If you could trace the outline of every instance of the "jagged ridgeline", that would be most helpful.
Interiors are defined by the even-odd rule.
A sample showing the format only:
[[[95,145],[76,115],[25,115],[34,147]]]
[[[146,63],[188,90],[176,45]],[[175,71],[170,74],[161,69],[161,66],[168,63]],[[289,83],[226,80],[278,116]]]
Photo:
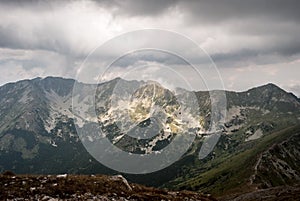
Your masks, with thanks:
[[[192,129],[198,133],[192,145],[182,158],[169,167],[154,173],[140,176],[130,175],[125,175],[129,180],[149,185],[160,186],[166,186],[171,188],[199,190],[220,194],[238,189],[242,191],[257,188],[268,188],[274,186],[299,183],[300,178],[299,149],[299,137],[300,103],[298,98],[274,85],[270,84],[248,90],[244,92],[226,92],[227,102],[227,111],[226,120],[220,129],[223,131],[216,147],[206,158],[199,160],[198,154],[210,124],[211,104],[209,93],[200,91],[195,93],[199,107],[193,117],[193,112],[185,113],[176,92],[166,89],[158,83],[120,80],[116,79],[98,85],[94,97],[72,94],[75,81],[71,79],[48,77],[43,79],[24,80],[4,85],[0,89],[0,171],[11,170],[17,173],[39,174],[72,173],[88,174],[93,173],[112,174],[117,173],[98,162],[87,152],[77,134],[76,126],[82,128],[91,122],[99,124],[111,142],[123,150],[134,153],[146,154],[150,152],[157,151],[167,146],[175,135],[181,134],[188,129],[182,121],[185,114],[191,114],[188,118]],[[90,108],[96,112],[96,116],[91,116],[87,113],[77,114],[75,122],[72,107],[72,101],[81,104],[87,112]],[[88,93],[93,87],[87,84],[78,83]],[[93,137],[87,134],[85,140],[94,141]],[[96,97],[96,105],[92,107]],[[151,128],[149,133],[145,128]],[[122,87],[117,86],[120,82]]]

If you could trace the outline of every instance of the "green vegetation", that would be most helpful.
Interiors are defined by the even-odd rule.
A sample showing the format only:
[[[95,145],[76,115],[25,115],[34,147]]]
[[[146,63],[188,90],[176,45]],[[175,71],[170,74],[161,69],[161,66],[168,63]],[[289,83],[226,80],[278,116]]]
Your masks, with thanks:
[[[300,126],[292,126],[294,127],[287,128],[280,131],[275,132],[255,141],[250,141],[239,147],[241,151],[233,154],[229,157],[222,157],[225,155],[221,155],[212,162],[210,162],[211,167],[209,171],[205,171],[198,175],[191,175],[191,178],[182,177],[175,180],[169,184],[178,189],[187,189],[213,193],[215,195],[224,195],[224,193],[233,192],[237,192],[248,191],[250,190],[247,185],[251,176],[254,172],[254,167],[257,161],[260,154],[268,150],[272,145],[277,144],[286,140],[297,133],[300,133]],[[277,178],[275,175],[268,177],[274,186],[282,183],[276,182]]]

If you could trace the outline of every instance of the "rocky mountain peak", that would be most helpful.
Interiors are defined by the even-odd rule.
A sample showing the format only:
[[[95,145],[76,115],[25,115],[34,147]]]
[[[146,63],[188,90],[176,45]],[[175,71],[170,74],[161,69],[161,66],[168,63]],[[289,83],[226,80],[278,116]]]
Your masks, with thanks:
[[[27,173],[44,174],[65,172],[70,173],[111,173],[112,171],[100,164],[87,153],[77,135],[76,126],[82,129],[90,125],[100,124],[108,139],[116,146],[125,151],[135,154],[146,154],[158,151],[167,146],[175,136],[185,135],[185,131],[198,132],[197,139],[191,148],[177,164],[156,175],[158,180],[151,178],[146,181],[152,184],[159,185],[183,175],[184,180],[201,175],[207,170],[207,160],[212,170],[220,165],[214,166],[214,157],[222,166],[224,154],[228,158],[242,151],[255,146],[255,143],[269,136],[269,142],[273,142],[272,133],[284,128],[299,124],[300,116],[300,100],[273,84],[269,84],[251,89],[244,92],[226,92],[227,100],[227,116],[216,150],[203,161],[197,162],[197,153],[204,139],[210,134],[206,132],[209,125],[211,112],[210,107],[210,98],[208,92],[197,92],[196,97],[199,103],[200,112],[193,113],[195,110],[187,110],[191,107],[184,107],[185,101],[190,100],[190,92],[184,90],[180,95],[179,91],[174,92],[155,82],[137,81],[133,80],[129,81],[120,78],[94,85],[79,83],[85,93],[76,95],[72,98],[74,80],[54,77],[48,77],[21,81],[4,85],[0,89],[0,171],[8,169],[18,173]],[[193,183],[195,190],[213,185],[207,181],[212,181],[209,174],[207,178],[198,180],[205,183]],[[72,110],[72,99],[79,106],[78,121],[74,121],[74,110]],[[96,137],[87,132],[84,140],[92,142]],[[249,161],[255,161],[257,156],[243,155]],[[261,149],[254,149],[261,153],[265,149],[266,144],[262,142]],[[96,116],[90,116],[89,111],[96,109]],[[221,172],[219,176],[227,181],[228,177]],[[296,144],[293,148],[299,153]],[[94,99],[97,105],[92,107]],[[184,183],[184,185],[191,187],[189,183]],[[191,106],[187,101],[185,106]],[[297,144],[297,139],[292,143]],[[94,90],[97,86],[96,95]],[[152,133],[147,131],[156,131]],[[240,171],[237,167],[236,171]]]

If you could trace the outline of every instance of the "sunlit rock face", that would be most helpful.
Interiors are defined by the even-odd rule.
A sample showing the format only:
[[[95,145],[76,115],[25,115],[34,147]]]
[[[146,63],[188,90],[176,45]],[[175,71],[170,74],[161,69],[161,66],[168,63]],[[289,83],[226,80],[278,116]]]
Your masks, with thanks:
[[[201,122],[201,118],[195,110],[199,109],[198,105],[191,105],[190,100],[186,100],[191,96],[188,91],[181,90],[179,94],[164,87],[157,82],[151,81],[144,82],[126,81],[119,79],[115,84],[108,88],[103,86],[99,86],[96,96],[97,97],[95,102],[98,120],[101,126],[103,133],[108,136],[113,143],[125,150],[135,153],[149,153],[158,149],[158,144],[161,148],[168,145],[176,133],[183,135],[193,130],[195,135],[202,129]],[[104,89],[110,92],[104,92]],[[196,95],[194,98],[196,104]]]

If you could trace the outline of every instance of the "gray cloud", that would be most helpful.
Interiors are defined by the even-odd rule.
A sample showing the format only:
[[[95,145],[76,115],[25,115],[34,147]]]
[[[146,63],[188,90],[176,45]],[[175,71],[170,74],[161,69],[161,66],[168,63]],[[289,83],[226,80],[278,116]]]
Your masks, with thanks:
[[[249,49],[249,57],[254,56],[252,52],[256,51],[256,54],[267,53],[267,54],[276,53],[284,55],[289,55],[298,54],[300,50],[300,44],[298,39],[300,34],[300,11],[299,13],[300,2],[295,0],[289,0],[285,1],[277,0],[261,1],[257,0],[251,1],[227,0],[221,1],[212,0],[208,1],[178,1],[180,0],[153,1],[141,0],[137,1],[131,0],[115,0],[111,1],[105,0],[94,1],[98,7],[106,10],[117,18],[124,19],[134,16],[141,17],[148,16],[158,20],[155,16],[165,14],[175,10],[178,14],[182,14],[183,18],[178,19],[182,25],[179,29],[189,28],[196,32],[202,29],[217,26],[224,27],[224,35],[229,34],[233,37],[245,36],[245,38],[258,37],[261,41],[261,47],[244,47],[242,43],[240,50],[245,53],[244,49]],[[68,54],[76,53],[80,49],[74,50],[73,44],[75,40],[70,40],[70,34],[63,25],[71,21],[66,21],[62,13],[56,14],[61,10],[71,11],[76,8],[67,5],[80,1],[51,1],[29,0],[22,1],[14,0],[12,1],[2,1],[0,5],[4,11],[10,10],[18,17],[18,21],[14,18],[2,19],[5,20],[12,20],[4,23],[0,23],[0,46],[9,48],[34,49],[40,49],[51,50]],[[103,11],[96,8],[92,10],[95,13]],[[33,16],[28,17],[28,13],[32,13]],[[230,51],[227,56],[233,55]],[[55,18],[51,21],[51,15]],[[85,22],[89,27],[89,21]],[[85,32],[87,30],[77,30]],[[222,50],[220,54],[225,54]]]
[[[232,38],[232,46],[236,45],[233,38],[242,36],[246,39],[256,37],[259,42],[260,46],[252,46],[255,44],[248,44],[249,46],[240,45],[237,49],[232,52],[224,52],[221,47],[220,52],[213,56],[217,59],[223,59],[231,60],[248,57],[252,59],[254,55],[265,54],[294,55],[300,53],[300,44],[299,40],[300,30],[299,26],[300,18],[300,11],[299,13],[300,2],[295,0],[282,1],[278,0],[261,1],[257,0],[251,1],[227,0],[221,1],[212,0],[208,1],[182,1],[176,0],[156,1],[138,0],[140,1],[128,0],[123,1],[119,0],[110,1],[106,0],[93,1],[96,5],[89,5],[93,2],[83,4],[95,8],[85,11],[95,14],[94,18],[97,19],[99,13],[103,12],[102,8],[108,13],[112,14],[112,20],[116,19],[121,21],[135,17],[142,18],[144,17],[153,18],[154,22],[161,19],[157,15],[168,15],[169,12],[176,12],[184,18],[179,18],[181,26],[174,30],[177,31],[188,29],[195,35],[203,29],[210,29],[210,27],[217,27],[224,28],[224,34]],[[0,46],[3,47],[19,49],[39,49],[50,50],[67,54],[80,54],[93,46],[91,45],[82,50],[74,44],[81,38],[87,37],[91,38],[90,34],[80,35],[76,33],[68,27],[72,17],[74,17],[73,23],[76,22],[76,15],[67,17],[68,13],[77,8],[68,5],[81,2],[79,1],[50,1],[28,0],[22,1],[15,0],[11,1],[1,1],[0,6],[4,11],[14,12],[18,19],[10,17],[2,18],[3,22],[0,21]],[[86,23],[86,26],[82,25],[78,31],[86,33],[92,19],[82,19],[80,23]],[[112,23],[108,21],[106,25],[99,21],[99,26],[108,26]],[[66,12],[66,19],[62,10]],[[161,28],[169,28],[165,26]],[[213,32],[211,37],[214,37]],[[219,44],[212,44],[216,46]]]
[[[125,55],[114,62],[113,65],[119,66],[121,67],[132,66],[139,62],[155,62],[167,65],[175,65],[173,64],[180,65],[188,65],[188,63],[181,58],[177,56],[163,51],[155,50],[142,50],[144,51],[139,51],[131,53],[127,55]]]
[[[99,3],[99,6],[105,6],[112,7],[116,8],[115,14],[121,15],[136,16],[145,16],[149,15],[149,16],[162,14],[164,12],[169,8],[173,7],[177,4],[178,0],[163,0],[165,1],[158,0],[150,0],[152,1],[142,0],[138,1],[134,0],[115,0],[111,1],[95,1]]]
[[[240,46],[244,58],[246,57],[253,58],[253,55],[266,54],[275,54],[291,56],[300,53],[300,44],[299,40],[300,30],[300,1],[294,0],[289,0],[285,1],[279,0],[269,0],[265,1],[257,0],[250,1],[230,0],[218,1],[220,0],[176,1],[130,1],[124,1],[124,4],[119,3],[123,1],[114,1],[111,4],[117,8],[115,12],[118,15],[153,15],[162,14],[171,9],[177,9],[179,13],[184,14],[184,23],[188,26],[206,25],[213,26],[223,26],[233,35],[242,35],[252,37],[258,37],[262,39],[261,43],[261,47],[257,48]],[[232,54],[237,55],[234,53],[228,53],[227,58],[229,58]],[[249,56],[247,55],[245,49],[248,49]],[[220,58],[220,55],[215,56]],[[99,4],[101,5],[101,0]]]
[[[300,85],[295,85],[291,86],[285,86],[285,88],[289,91],[293,93],[299,98],[300,98]]]
[[[293,21],[299,23],[300,15],[299,10],[300,2],[296,0],[288,0],[284,1],[280,0],[267,0],[263,1],[259,0],[244,1],[236,0],[212,0],[208,1],[204,0],[191,0],[187,1],[183,0],[167,0],[163,1],[157,0],[141,0],[137,1],[133,0],[115,0],[111,1],[105,0],[94,0],[101,6],[112,7],[116,8],[116,14],[127,15],[154,15],[161,14],[171,8],[176,8],[187,16],[189,16],[189,20],[194,23],[218,23],[234,19],[257,18],[264,19]]]
[[[289,0],[285,1],[277,0],[267,0],[263,1],[259,0],[244,1],[234,0],[225,0],[221,1],[215,0],[206,1],[202,0],[200,1],[181,1],[182,7],[192,12],[189,12],[193,22],[199,21],[202,22],[212,22],[216,23],[225,21],[229,20],[240,19],[253,18],[260,19],[283,20],[294,21],[298,23],[300,18],[299,8],[300,6],[300,2],[296,0]],[[198,18],[194,17],[198,15]]]

